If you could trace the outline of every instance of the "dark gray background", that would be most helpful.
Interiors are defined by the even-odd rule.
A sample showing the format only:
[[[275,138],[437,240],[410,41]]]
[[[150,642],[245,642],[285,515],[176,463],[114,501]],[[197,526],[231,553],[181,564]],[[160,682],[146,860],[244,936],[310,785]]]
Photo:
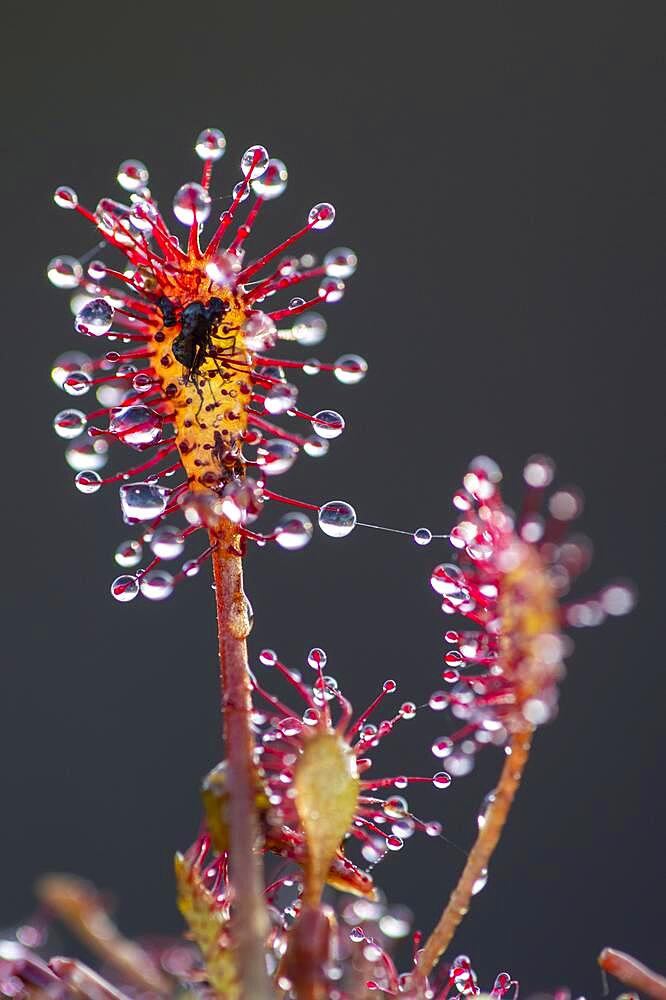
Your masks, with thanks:
[[[0,858],[0,923],[28,913],[34,876],[50,868],[80,872],[118,893],[122,925],[131,932],[176,930],[170,868],[173,849],[189,844],[198,824],[197,779],[219,755],[212,595],[205,574],[183,587],[169,606],[115,605],[108,594],[114,544],[125,536],[114,491],[88,498],[76,493],[49,420],[66,402],[47,377],[51,358],[78,345],[64,295],[46,284],[42,268],[56,252],[84,253],[95,240],[83,221],[54,208],[50,194],[57,183],[72,183],[86,205],[114,190],[115,167],[127,155],[146,159],[155,190],[167,206],[177,186],[200,170],[191,149],[195,133],[208,124],[223,128],[230,146],[214,181],[221,195],[235,180],[239,155],[252,142],[263,142],[290,166],[289,192],[266,211],[252,248],[262,251],[298,225],[313,202],[329,198],[338,208],[336,227],[308,243],[315,252],[342,243],[356,248],[361,265],[344,301],[326,311],[331,328],[321,358],[353,350],[369,358],[371,373],[356,390],[315,378],[302,389],[305,406],[341,408],[349,428],[321,464],[303,458],[279,486],[309,500],[348,497],[364,521],[447,530],[450,497],[471,456],[484,451],[502,462],[510,501],[519,501],[522,459],[538,449],[558,458],[562,480],[581,483],[588,499],[583,525],[596,541],[596,560],[580,592],[621,574],[636,579],[642,597],[635,615],[578,636],[557,722],[539,734],[525,782],[484,890],[459,934],[455,948],[471,954],[485,985],[505,966],[531,991],[563,983],[595,997],[602,990],[594,959],[602,944],[621,946],[664,968],[663,647],[656,561],[658,437],[657,210],[663,182],[660,55],[665,28],[661,3],[445,3],[137,5],[131,19],[102,4],[7,12],[3,204],[5,485]],[[445,542],[422,551],[402,537],[360,530],[339,543],[319,535],[304,553],[254,552],[248,560],[248,589],[257,613],[251,653],[271,644],[295,667],[314,643],[328,649],[331,669],[361,708],[385,678],[397,677],[402,696],[422,701],[437,683],[443,621],[428,585],[429,568],[446,556]],[[408,903],[428,930],[462,865],[454,848],[421,837],[378,871],[392,899]],[[471,845],[478,803],[494,782],[501,760],[489,751],[475,774],[444,793],[420,789],[410,802],[425,818],[440,816],[451,839]],[[428,772],[436,763],[427,750],[443,719],[425,713],[386,744],[381,768]]]

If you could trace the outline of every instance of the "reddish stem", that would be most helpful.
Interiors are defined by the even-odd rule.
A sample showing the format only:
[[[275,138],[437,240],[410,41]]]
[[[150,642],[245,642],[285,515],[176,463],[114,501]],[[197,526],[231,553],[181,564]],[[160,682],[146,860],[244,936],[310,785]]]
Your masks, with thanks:
[[[459,880],[451,895],[439,921],[419,955],[417,970],[422,976],[427,976],[449,944],[458,926],[468,911],[475,884],[486,868],[499,840],[516,793],[529,755],[533,729],[529,727],[514,733],[511,738],[510,753],[505,762],[499,782],[494,793],[494,800],[485,813],[485,821],[478,835]]]
[[[605,948],[601,953],[598,961],[603,970],[618,979],[627,986],[637,990],[656,1000],[666,1000],[666,978],[654,972],[630,956],[626,954],[611,948]]]
[[[211,536],[217,615],[225,752],[229,776],[230,796],[229,806],[231,883],[234,890],[233,927],[241,1000],[268,1000],[271,995],[265,964],[265,943],[268,932],[268,918],[262,891],[262,875],[256,850],[259,834],[256,800],[256,770],[254,762],[254,743],[251,730],[251,691],[246,642],[251,628],[243,586],[242,560],[237,554],[237,529],[226,520]]]

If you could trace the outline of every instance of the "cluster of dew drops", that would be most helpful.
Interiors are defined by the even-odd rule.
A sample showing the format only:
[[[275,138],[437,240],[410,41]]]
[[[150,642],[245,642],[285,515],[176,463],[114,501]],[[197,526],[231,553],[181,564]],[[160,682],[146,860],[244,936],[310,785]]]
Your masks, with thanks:
[[[54,383],[75,398],[95,387],[97,400],[104,407],[121,406],[127,394],[149,391],[154,381],[131,363],[117,364],[118,353],[111,351],[97,364],[81,351],[67,351],[56,359],[51,372]],[[90,296],[101,291],[93,285],[107,275],[106,263],[93,259],[84,273],[84,263],[99,247],[80,259],[63,255],[54,258],[47,267],[48,278],[55,287],[74,292],[70,304],[77,333],[125,342],[122,335],[110,332],[114,314],[113,291],[107,291],[104,298]],[[70,441],[65,458],[76,474],[75,484],[80,493],[95,493],[103,483],[99,473],[109,459],[109,442],[102,436],[88,437],[86,415],[72,409],[59,412],[53,421],[57,435]],[[188,532],[163,523],[156,531],[145,531],[141,541],[134,539],[121,542],[115,553],[116,563],[125,570],[138,566],[143,556],[143,543],[149,544],[154,556],[164,561],[180,557]],[[140,231],[149,228],[150,215],[145,223],[141,213],[155,208],[143,198],[149,176],[145,164],[130,158],[119,165],[116,180],[132,201],[130,223]],[[343,538],[359,524],[354,506],[344,500],[331,500],[319,506],[303,505],[316,512],[320,530],[331,538]],[[357,269],[356,253],[344,246],[327,252],[322,263],[327,276],[326,301],[336,301],[342,296],[344,281]],[[195,218],[203,223],[211,211],[209,191],[192,181],[178,189],[173,201],[174,216],[186,226]],[[173,578],[161,570],[141,575],[135,586],[111,584],[112,595],[121,602],[129,601],[139,592],[150,599],[163,599],[173,591]],[[326,454],[329,440],[338,437],[345,428],[344,418],[332,409],[315,413],[311,422],[316,437],[306,440],[303,450],[313,458]],[[313,375],[328,367],[340,383],[353,386],[365,377],[368,365],[359,355],[347,354],[325,367],[314,357],[302,363],[303,373]],[[313,536],[310,520],[299,510],[283,517],[272,538],[284,549],[296,550],[305,546]],[[284,193],[288,172],[282,160],[269,160],[265,153],[267,169],[245,189],[242,201],[249,196],[249,186],[266,201]],[[324,340],[327,323],[322,315],[308,311],[285,335],[302,346],[313,346]],[[226,150],[226,138],[218,129],[205,129],[196,140],[195,151],[204,162],[218,160]],[[157,428],[138,427],[130,438],[121,413],[110,418],[109,433],[121,433],[127,444],[153,443]],[[280,454],[270,456],[270,472],[274,475],[288,470],[296,459],[297,449],[287,441],[279,441]],[[428,545],[434,536],[426,527],[412,532],[372,525],[364,526],[411,536],[417,545]],[[126,517],[135,513],[133,499],[141,484],[120,486],[121,504]],[[57,189],[54,202],[61,207],[71,209],[79,203],[73,190],[63,187]],[[286,401],[274,393],[264,402],[268,413],[280,414],[293,405],[293,398]],[[328,228],[335,216],[334,207],[322,204],[310,210],[321,218],[314,228]],[[159,516],[165,502],[163,489],[147,484],[156,497],[155,508],[148,513]],[[199,570],[200,560],[186,561],[179,576],[194,576]],[[103,373],[115,366],[113,379],[93,380],[89,372],[97,365]],[[244,154],[241,165],[254,162],[261,147],[253,147]],[[300,297],[291,299],[288,309],[298,311],[304,303]],[[232,193],[236,196],[243,185],[239,182]]]

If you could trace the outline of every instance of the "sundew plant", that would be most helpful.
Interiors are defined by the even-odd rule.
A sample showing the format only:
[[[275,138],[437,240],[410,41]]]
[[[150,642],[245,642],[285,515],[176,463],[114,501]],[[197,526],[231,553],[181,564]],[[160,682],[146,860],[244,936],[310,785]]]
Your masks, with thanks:
[[[174,901],[184,918],[184,939],[148,948],[122,937],[95,888],[73,876],[45,875],[37,887],[43,918],[62,920],[101,961],[99,972],[73,958],[48,955],[40,921],[28,923],[0,946],[0,994],[10,997],[139,998],[194,997],[229,1000],[366,1000],[375,997],[440,1000],[461,994],[516,998],[520,970],[500,971],[493,982],[479,986],[470,958],[455,953],[454,933],[487,880],[487,871],[524,773],[536,730],[555,716],[569,628],[593,625],[632,609],[632,586],[615,582],[583,600],[566,596],[589,560],[589,545],[570,528],[582,508],[579,492],[556,487],[553,461],[541,454],[526,459],[522,508],[514,512],[503,502],[501,469],[486,455],[472,459],[452,500],[451,522],[438,538],[449,559],[433,566],[430,585],[444,617],[442,662],[432,663],[432,692],[427,706],[396,698],[397,680],[377,677],[377,695],[369,705],[355,705],[353,682],[342,687],[328,672],[325,650],[310,649],[302,674],[271,648],[247,651],[252,618],[243,585],[244,556],[251,545],[300,551],[318,529],[336,539],[362,527],[350,502],[334,498],[316,505],[273,488],[304,451],[306,461],[322,458],[346,426],[342,415],[326,408],[309,414],[298,407],[298,379],[323,372],[349,386],[362,382],[369,365],[353,352],[324,363],[310,354],[327,332],[320,308],[339,302],[357,266],[356,254],[344,245],[311,253],[312,240],[334,224],[335,208],[327,201],[315,205],[291,236],[257,256],[250,256],[265,204],[286,191],[287,167],[259,144],[246,150],[222,200],[211,195],[214,167],[227,151],[224,133],[208,127],[195,140],[201,176],[180,186],[164,214],[149,187],[149,170],[139,160],[125,160],[118,169],[119,194],[86,208],[71,187],[56,188],[55,204],[82,217],[102,241],[85,260],[59,255],[47,265],[49,282],[69,293],[80,346],[55,359],[51,377],[71,400],[53,419],[79,491],[117,490],[127,537],[119,541],[110,595],[117,601],[178,601],[178,588],[212,577],[216,601],[224,754],[201,782],[201,824],[190,845],[174,845]],[[441,837],[440,795],[468,773],[485,746],[501,748],[505,763],[479,817],[478,834],[436,926],[413,932],[403,908],[387,902],[381,887],[381,860],[392,852],[408,855],[411,837]],[[418,712],[439,712],[446,733],[424,749],[420,774],[385,774],[373,764],[373,751],[384,741],[398,741]],[[623,954],[606,949],[601,965],[631,986],[663,998],[665,982]],[[413,814],[406,796],[417,782],[431,786],[431,819]],[[411,960],[396,966],[394,943],[412,934]],[[425,527],[413,533],[414,544],[428,546],[435,536]]]

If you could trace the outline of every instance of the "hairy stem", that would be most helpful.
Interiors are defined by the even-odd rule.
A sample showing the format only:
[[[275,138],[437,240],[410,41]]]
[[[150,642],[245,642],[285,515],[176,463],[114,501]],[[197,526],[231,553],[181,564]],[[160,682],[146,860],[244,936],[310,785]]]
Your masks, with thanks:
[[[604,971],[612,975],[630,988],[635,989],[656,1000],[666,1000],[666,978],[654,972],[630,956],[626,954],[611,948],[604,948],[599,957],[599,964]]]
[[[229,809],[231,884],[235,890],[233,916],[234,936],[241,1000],[268,1000],[271,996],[265,964],[265,942],[268,931],[268,918],[262,891],[262,876],[256,848],[259,833],[256,803],[256,773],[253,757],[254,744],[251,728],[251,697],[246,640],[251,628],[243,586],[242,560],[236,553],[236,532],[231,522],[226,522],[210,536],[216,544],[212,554],[216,599],[225,753],[229,775],[230,801]]]
[[[478,835],[459,880],[453,891],[438,923],[425,945],[418,959],[417,969],[420,974],[427,976],[449,944],[458,926],[468,911],[475,884],[486,868],[498,843],[522,776],[529,754],[533,729],[529,727],[513,733],[510,744],[510,753],[507,757],[497,786],[494,793],[494,799],[485,814],[485,821]]]

